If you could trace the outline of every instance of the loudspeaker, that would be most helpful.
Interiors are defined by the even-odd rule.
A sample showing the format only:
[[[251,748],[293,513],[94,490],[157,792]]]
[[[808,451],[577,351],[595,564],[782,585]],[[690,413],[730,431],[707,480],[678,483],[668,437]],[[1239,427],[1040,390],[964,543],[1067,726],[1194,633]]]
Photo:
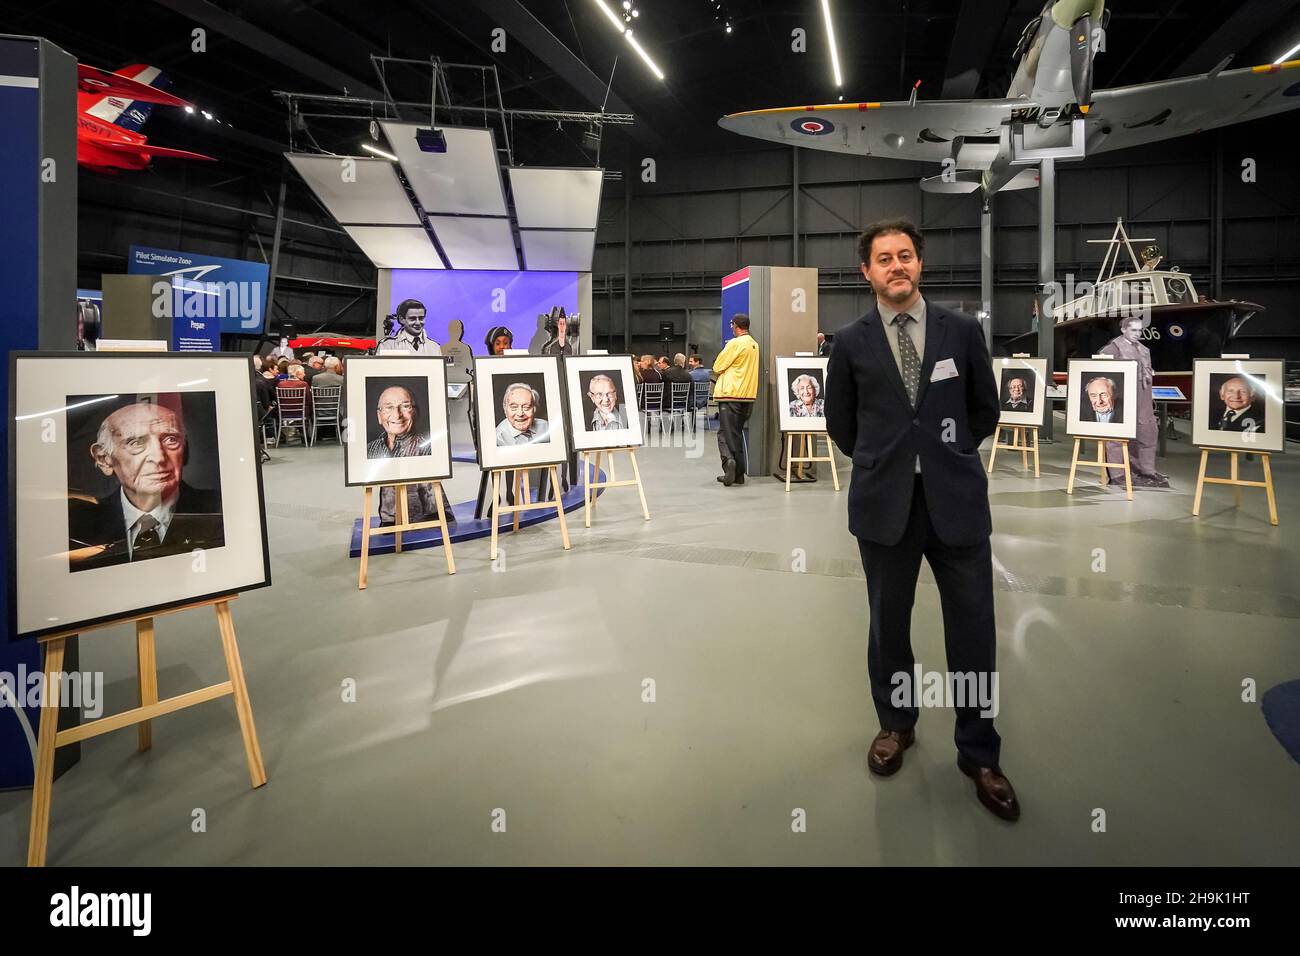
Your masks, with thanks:
[[[671,321],[659,323],[659,341],[666,343],[670,343],[674,341],[676,336],[674,329],[674,325]]]

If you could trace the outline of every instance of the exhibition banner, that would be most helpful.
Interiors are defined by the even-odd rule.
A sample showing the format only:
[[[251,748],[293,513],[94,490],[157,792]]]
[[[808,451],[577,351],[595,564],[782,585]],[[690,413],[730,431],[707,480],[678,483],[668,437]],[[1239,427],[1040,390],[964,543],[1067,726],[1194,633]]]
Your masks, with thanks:
[[[173,349],[180,351],[215,351],[218,334],[260,335],[264,330],[266,293],[269,282],[269,267],[263,263],[133,245],[129,249],[128,274],[170,276],[173,288],[166,302],[156,302],[157,314],[173,316]],[[198,345],[209,340],[214,343],[210,349]],[[190,341],[188,348],[178,343],[183,339]],[[193,324],[180,322],[182,318],[192,320]]]

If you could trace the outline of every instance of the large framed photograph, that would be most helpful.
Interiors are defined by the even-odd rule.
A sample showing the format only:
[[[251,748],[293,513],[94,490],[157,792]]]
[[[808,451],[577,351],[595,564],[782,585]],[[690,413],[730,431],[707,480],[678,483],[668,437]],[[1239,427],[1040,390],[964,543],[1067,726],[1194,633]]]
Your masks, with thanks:
[[[270,577],[250,356],[213,353],[160,354],[18,353],[10,356],[10,486],[9,625],[12,638],[39,636],[269,585]]]
[[[1046,397],[1046,358],[1013,358],[1001,357],[994,359],[994,372],[998,383],[1000,412],[999,423],[1005,425],[1042,427],[1049,404]]]
[[[574,449],[580,451],[641,446],[644,442],[641,419],[637,412],[632,355],[593,355],[580,357],[567,357],[562,361],[569,408],[572,413],[570,421]]]
[[[434,337],[433,322],[422,300],[409,298],[398,303],[391,314],[378,320],[376,331],[376,353],[409,354],[423,356],[435,356],[441,353],[440,347]]]
[[[452,469],[445,357],[384,354],[374,356],[349,358],[345,364],[345,391],[347,415],[345,434],[345,482],[348,486],[385,485],[450,479]]]
[[[826,428],[824,401],[827,368],[830,357],[778,357],[776,359],[777,395],[779,414],[779,427],[782,432],[824,432]]]
[[[1137,362],[1133,360],[1071,359],[1069,363],[1067,395],[1067,434],[1076,437],[1116,439],[1135,439],[1137,423]]]
[[[1194,363],[1193,394],[1193,444],[1201,446],[1263,452],[1283,452],[1285,439],[1284,360],[1196,359]]]
[[[568,434],[564,409],[558,356],[515,356],[485,357],[476,360],[475,409],[478,437],[478,458],[481,468],[530,467],[564,463],[568,456]]]

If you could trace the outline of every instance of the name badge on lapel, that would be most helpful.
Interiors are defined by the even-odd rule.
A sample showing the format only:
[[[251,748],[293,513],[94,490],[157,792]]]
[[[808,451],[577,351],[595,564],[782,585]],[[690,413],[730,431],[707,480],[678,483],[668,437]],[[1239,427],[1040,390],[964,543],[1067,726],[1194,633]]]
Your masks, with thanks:
[[[947,358],[935,363],[930,380],[931,383],[945,380],[951,378],[958,377],[958,372],[953,358]]]

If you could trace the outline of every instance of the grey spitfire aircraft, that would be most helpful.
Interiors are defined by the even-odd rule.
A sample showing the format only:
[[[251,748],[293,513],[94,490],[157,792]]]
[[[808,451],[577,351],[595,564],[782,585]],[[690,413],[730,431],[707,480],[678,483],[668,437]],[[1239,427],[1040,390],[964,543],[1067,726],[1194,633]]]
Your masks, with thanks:
[[[944,172],[921,180],[923,191],[947,193],[981,192],[985,200],[998,190],[1036,188],[1040,159],[1081,159],[1091,154],[1131,147],[1268,116],[1300,107],[1300,71],[1300,60],[1226,71],[1226,59],[1208,73],[1093,92],[1091,68],[1109,19],[1103,0],[1048,0],[1041,14],[1027,25],[1015,50],[1016,71],[1005,98],[921,101],[915,88],[908,101],[847,103],[757,110],[726,115],[718,125],[740,134],[785,144],[861,155],[943,163]]]

